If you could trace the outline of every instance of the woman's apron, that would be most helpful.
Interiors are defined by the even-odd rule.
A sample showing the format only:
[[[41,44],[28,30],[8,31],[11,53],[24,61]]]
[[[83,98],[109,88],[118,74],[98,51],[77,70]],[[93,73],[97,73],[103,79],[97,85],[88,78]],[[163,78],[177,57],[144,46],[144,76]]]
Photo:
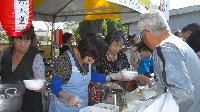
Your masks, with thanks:
[[[88,85],[90,81],[91,77],[91,65],[89,65],[89,73],[88,71],[87,75],[82,75],[78,69],[75,65],[75,61],[70,52],[67,51],[68,55],[69,55],[72,66],[72,74],[70,80],[65,84],[64,84],[61,86],[63,91],[65,91],[71,94],[76,96],[82,100],[81,105],[80,107],[74,106],[72,106],[63,102],[61,98],[57,97],[54,93],[51,99],[49,110],[49,112],[79,112],[80,109],[88,105]]]

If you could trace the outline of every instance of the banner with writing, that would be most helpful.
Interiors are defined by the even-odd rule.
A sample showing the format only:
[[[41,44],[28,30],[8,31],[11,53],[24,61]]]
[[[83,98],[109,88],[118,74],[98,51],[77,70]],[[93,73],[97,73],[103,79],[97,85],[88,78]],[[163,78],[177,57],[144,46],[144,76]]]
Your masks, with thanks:
[[[166,18],[167,18],[168,21],[169,19],[169,0],[160,0],[160,5],[159,10],[160,10],[164,13]]]
[[[122,5],[137,11],[141,13],[145,13],[149,11],[148,10],[150,7],[150,0],[107,0],[107,1],[118,4]]]

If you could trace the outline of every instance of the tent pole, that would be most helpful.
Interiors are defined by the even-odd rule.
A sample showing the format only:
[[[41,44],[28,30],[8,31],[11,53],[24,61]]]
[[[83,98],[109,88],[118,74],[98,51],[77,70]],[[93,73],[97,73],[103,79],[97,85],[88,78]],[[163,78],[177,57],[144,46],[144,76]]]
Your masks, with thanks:
[[[54,15],[56,15],[60,12],[72,2],[74,0],[70,0],[70,1],[66,3],[63,7],[58,10]]]
[[[52,25],[51,36],[51,59],[54,63],[55,53],[55,48],[54,50],[55,46],[54,36],[55,26],[55,21],[56,17],[54,15],[53,17]]]

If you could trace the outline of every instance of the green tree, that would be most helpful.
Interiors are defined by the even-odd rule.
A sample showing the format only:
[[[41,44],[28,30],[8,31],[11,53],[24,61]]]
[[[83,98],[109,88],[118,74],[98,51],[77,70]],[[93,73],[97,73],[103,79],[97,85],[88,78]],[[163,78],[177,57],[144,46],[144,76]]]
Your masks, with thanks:
[[[5,31],[0,31],[0,43],[9,43],[9,39]]]
[[[74,34],[76,31],[79,25],[79,22],[71,21],[69,22],[64,22],[64,31],[67,32],[72,32]]]
[[[121,29],[126,35],[128,31],[128,25],[122,25],[120,19],[114,19],[112,20],[107,20],[105,21],[107,25],[107,32],[109,32],[114,29],[117,28]]]
[[[103,20],[101,19],[97,20],[91,20],[93,21],[89,20],[86,20],[82,22],[79,23],[79,34],[82,38],[83,37],[88,34],[91,33],[102,33],[102,26]]]
[[[105,20],[103,20],[102,27],[102,35],[105,36],[106,36],[107,32],[107,21]]]
[[[64,31],[67,32],[72,32],[73,36],[72,38],[74,38],[71,40],[76,40],[79,34],[78,35],[79,30],[78,25],[79,27],[79,22],[69,21],[71,22],[65,22],[64,25]]]
[[[79,37],[79,36],[83,37],[89,33],[100,33],[104,36],[106,36],[107,32],[108,32],[114,29],[114,28],[118,28],[122,30],[125,34],[128,32],[128,25],[122,25],[120,19],[108,20],[104,20],[100,19],[98,20],[94,20],[92,21],[86,20],[79,23],[77,22],[65,22],[64,25],[64,31],[66,32],[68,31],[73,33],[75,38]]]

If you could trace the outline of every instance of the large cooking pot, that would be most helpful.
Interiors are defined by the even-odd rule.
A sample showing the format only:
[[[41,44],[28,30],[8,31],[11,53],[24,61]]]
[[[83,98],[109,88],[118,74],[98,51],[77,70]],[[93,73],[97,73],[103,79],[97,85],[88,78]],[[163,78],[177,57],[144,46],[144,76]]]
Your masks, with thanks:
[[[103,97],[102,102],[105,103],[112,104],[116,106],[120,106],[123,101],[124,103],[125,98],[124,100],[125,96],[124,98],[125,94],[125,91],[121,89],[107,89],[102,91],[103,93]]]
[[[0,112],[15,112],[20,110],[22,104],[23,96],[25,89],[25,87],[21,85],[13,84],[0,84]]]

